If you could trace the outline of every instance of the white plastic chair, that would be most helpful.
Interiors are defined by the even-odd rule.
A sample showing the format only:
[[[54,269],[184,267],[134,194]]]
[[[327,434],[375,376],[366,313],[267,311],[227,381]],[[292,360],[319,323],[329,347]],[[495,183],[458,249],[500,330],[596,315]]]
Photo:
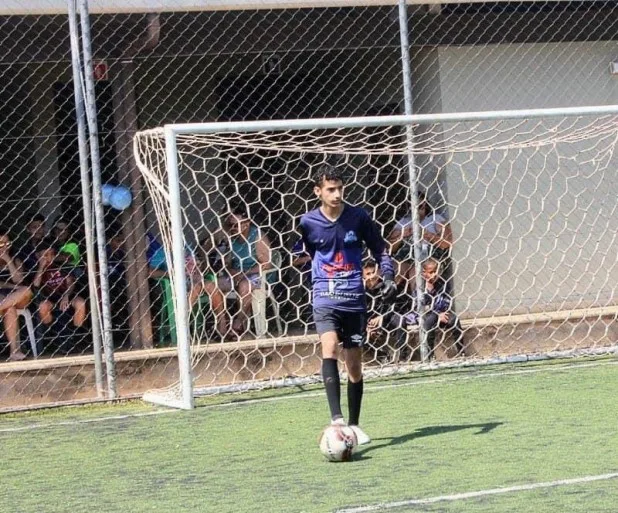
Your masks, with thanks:
[[[17,312],[18,316],[23,316],[26,326],[30,343],[33,356],[36,358],[38,357],[37,341],[31,312],[27,309],[18,309]]]
[[[267,282],[267,279],[270,274],[279,272],[281,267],[282,261],[281,253],[275,250],[271,250],[271,262],[273,267],[263,272],[260,282],[260,287],[252,290],[252,312],[255,328],[256,337],[260,338],[266,334],[268,330],[268,324],[266,314],[266,300],[270,299],[272,304],[277,326],[277,334],[281,335],[283,331],[280,316],[279,304],[274,294],[272,285]]]
[[[281,253],[275,250],[271,250],[271,263],[273,267],[263,272],[260,281],[260,287],[252,289],[252,316],[255,329],[255,333],[257,338],[263,337],[268,332],[268,323],[266,315],[266,300],[270,299],[273,306],[278,335],[282,335],[283,331],[280,316],[280,309],[279,304],[273,292],[272,285],[267,282],[268,276],[273,273],[279,272],[282,262],[282,258]],[[238,295],[233,289],[225,296],[229,299],[238,300]]]

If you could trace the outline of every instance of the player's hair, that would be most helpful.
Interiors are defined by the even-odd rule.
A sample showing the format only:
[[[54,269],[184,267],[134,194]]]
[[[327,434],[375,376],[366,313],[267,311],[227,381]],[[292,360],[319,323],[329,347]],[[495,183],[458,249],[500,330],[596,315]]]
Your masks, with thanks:
[[[29,224],[33,222],[40,222],[45,223],[45,219],[46,220],[44,215],[40,213],[32,213],[32,214],[28,216],[28,221],[27,223]]]
[[[321,187],[325,181],[339,181],[344,182],[343,175],[342,171],[330,164],[321,164],[317,169],[313,175],[312,179],[315,187]]]
[[[251,219],[248,209],[244,203],[240,202],[235,204],[231,206],[228,212],[228,216],[233,215],[239,218],[246,219]]]
[[[439,261],[431,257],[426,259],[422,262],[422,268],[424,271],[427,266],[431,265],[435,266],[438,271],[440,267]]]
[[[5,235],[11,238],[11,233],[10,229],[6,226],[4,225],[0,225],[0,236],[4,236]]]
[[[69,225],[70,227],[71,223],[70,220],[69,220],[63,215],[59,215],[54,218],[54,220],[52,226],[56,227],[59,223],[63,223]]]
[[[370,268],[374,269],[375,268],[378,266],[377,262],[373,259],[371,258],[369,258],[365,260],[363,264],[363,269]]]
[[[425,192],[419,190],[418,195],[418,203],[419,207],[424,204],[426,208],[426,216],[431,216],[433,213],[433,209],[426,197],[426,196]]]
[[[425,191],[418,191],[417,196],[417,201],[418,205],[425,204],[427,209],[426,215],[428,216],[433,213],[433,208],[427,200]],[[397,209],[397,216],[411,216],[411,208],[409,202],[405,202],[405,203]]]

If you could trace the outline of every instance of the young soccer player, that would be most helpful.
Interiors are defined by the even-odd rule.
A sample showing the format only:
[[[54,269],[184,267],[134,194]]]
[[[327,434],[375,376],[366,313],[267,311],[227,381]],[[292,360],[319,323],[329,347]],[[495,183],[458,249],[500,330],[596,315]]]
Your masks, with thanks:
[[[355,431],[359,445],[369,443],[370,439],[358,426],[363,392],[362,349],[366,333],[367,315],[365,295],[362,276],[362,261],[363,243],[367,246],[380,266],[384,282],[382,293],[386,300],[393,298],[397,293],[392,262],[386,251],[386,244],[377,226],[363,209],[346,204],[343,200],[343,177],[337,169],[329,165],[322,165],[314,176],[314,192],[321,203],[320,207],[305,214],[301,219],[299,227],[305,247],[312,259],[313,314],[322,349],[322,375],[333,424],[345,425],[340,405],[340,378],[338,368],[338,345],[342,343],[348,378],[348,424]]]
[[[425,289],[422,296],[421,305],[426,309],[423,320],[423,325],[426,332],[430,358],[434,359],[435,340],[438,329],[452,332],[455,339],[455,346],[458,355],[465,355],[464,333],[459,319],[452,308],[452,297],[447,282],[440,277],[440,266],[438,261],[433,258],[429,258],[422,263],[422,274],[425,284]],[[405,316],[407,325],[411,327],[418,325],[420,316],[416,299],[416,291],[413,292],[412,310]]]

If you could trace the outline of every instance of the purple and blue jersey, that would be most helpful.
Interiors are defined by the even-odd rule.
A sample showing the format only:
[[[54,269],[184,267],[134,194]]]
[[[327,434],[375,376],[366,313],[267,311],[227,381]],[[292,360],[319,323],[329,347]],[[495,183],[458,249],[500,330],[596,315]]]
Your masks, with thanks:
[[[379,265],[384,278],[393,280],[394,269],[386,248],[386,244],[377,227],[365,210],[346,204],[339,218],[334,222],[328,219],[319,208],[309,212],[302,217],[299,225],[304,246],[312,260],[313,308],[325,307],[345,311],[357,312],[366,310],[365,292],[362,277],[362,265],[363,243],[368,247],[372,255]]]

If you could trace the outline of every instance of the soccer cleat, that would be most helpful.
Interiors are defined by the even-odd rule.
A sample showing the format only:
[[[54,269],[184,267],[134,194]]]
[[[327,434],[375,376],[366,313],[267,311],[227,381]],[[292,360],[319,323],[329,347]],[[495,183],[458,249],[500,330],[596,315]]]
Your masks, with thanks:
[[[362,429],[355,425],[351,426],[349,426],[354,432],[356,435],[358,445],[364,445],[370,443],[371,441],[370,437],[365,433]]]
[[[339,417],[335,419],[334,419],[331,421],[331,425],[346,426],[348,425],[343,417]]]

